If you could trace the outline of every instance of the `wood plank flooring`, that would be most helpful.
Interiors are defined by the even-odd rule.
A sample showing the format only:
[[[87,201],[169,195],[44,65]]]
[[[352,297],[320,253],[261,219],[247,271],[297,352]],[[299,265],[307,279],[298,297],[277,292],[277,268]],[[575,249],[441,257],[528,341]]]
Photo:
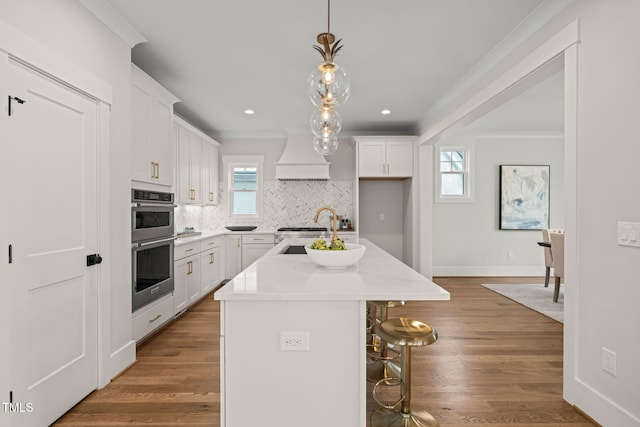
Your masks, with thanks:
[[[414,317],[433,325],[439,333],[439,339],[434,345],[413,350],[413,409],[426,409],[445,427],[464,426],[519,427],[562,426],[584,427],[595,425],[562,399],[562,341],[563,325],[480,286],[481,283],[542,283],[542,278],[466,278],[437,278],[433,280],[451,293],[451,302],[410,302],[406,306],[391,310],[391,315]],[[219,427],[219,303],[210,295],[138,349],[137,363],[103,389],[94,392],[55,423],[55,427],[88,426],[202,426]],[[372,401],[367,408],[376,408]]]

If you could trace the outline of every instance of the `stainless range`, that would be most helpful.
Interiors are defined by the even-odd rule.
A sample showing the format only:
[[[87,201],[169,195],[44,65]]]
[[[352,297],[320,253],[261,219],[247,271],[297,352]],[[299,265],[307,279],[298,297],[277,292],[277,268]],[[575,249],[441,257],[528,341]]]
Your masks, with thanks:
[[[288,238],[315,238],[320,236],[322,232],[328,232],[327,227],[281,227],[276,231],[275,236],[275,240],[276,244]]]

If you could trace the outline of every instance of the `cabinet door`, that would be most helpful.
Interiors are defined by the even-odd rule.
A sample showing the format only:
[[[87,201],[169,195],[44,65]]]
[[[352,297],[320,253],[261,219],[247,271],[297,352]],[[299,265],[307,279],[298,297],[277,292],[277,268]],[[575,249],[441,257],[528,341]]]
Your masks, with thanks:
[[[153,97],[148,88],[133,84],[132,91],[132,126],[131,161],[132,175],[130,179],[145,182],[154,182],[154,166],[151,162],[150,155],[150,137],[151,117]]]
[[[242,262],[241,235],[226,235],[225,267],[226,265],[225,274],[227,279],[231,279],[242,271]]]
[[[174,314],[176,314],[183,310],[187,307],[187,285],[189,266],[188,262],[191,257],[188,257],[175,262],[174,265],[174,290],[173,294],[174,298],[173,300],[174,304]]]
[[[380,177],[384,176],[385,170],[385,142],[358,142],[359,168],[359,177]]]
[[[180,125],[176,125],[177,129],[177,157],[178,171],[177,175],[178,183],[178,202],[186,204],[202,204],[202,199],[201,183],[202,175],[201,166],[202,158],[202,140],[196,135]]]
[[[242,244],[242,269],[245,269],[272,248],[273,248],[273,244],[254,243]]]
[[[398,142],[387,142],[386,147],[387,176],[394,177],[412,177],[413,167],[413,143],[406,141],[400,141]]]
[[[203,149],[202,155],[203,163],[202,167],[203,201],[204,204],[213,205],[217,205],[219,196],[218,191],[218,158],[219,152],[217,147],[205,140],[202,147]]]
[[[212,247],[201,253],[201,264],[202,268],[201,287],[201,295],[204,295],[217,286],[222,281],[221,272],[222,274],[221,263],[222,261],[220,247]]]
[[[190,136],[189,161],[189,176],[191,195],[191,203],[201,204],[203,200],[202,193],[202,187],[201,183],[202,179],[202,171],[201,167],[202,161],[202,139],[192,133]]]
[[[176,129],[175,133],[177,140],[176,139],[177,153],[177,197],[178,203],[182,203],[184,204],[191,203],[190,179],[189,166],[190,156],[189,152],[190,148],[190,133],[184,128],[176,124]]]
[[[195,255],[187,258],[188,263],[187,270],[187,292],[188,306],[195,302],[200,298],[201,292],[201,260],[199,255]]]
[[[172,123],[173,109],[172,104],[166,103],[159,99],[155,99],[152,106],[151,125],[151,163],[154,163],[155,169],[155,176],[154,183],[167,186],[173,186],[173,164],[174,162],[172,140]]]

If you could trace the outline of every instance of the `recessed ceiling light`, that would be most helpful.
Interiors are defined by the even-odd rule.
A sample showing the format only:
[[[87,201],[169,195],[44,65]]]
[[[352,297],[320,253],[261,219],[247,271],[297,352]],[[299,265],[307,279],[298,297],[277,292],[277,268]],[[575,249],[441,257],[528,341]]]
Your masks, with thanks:
[[[389,115],[391,112],[391,110],[387,109],[383,109],[381,112],[382,115]]]
[[[248,115],[252,115],[255,114],[255,111],[251,109],[245,109],[244,112],[244,114]]]

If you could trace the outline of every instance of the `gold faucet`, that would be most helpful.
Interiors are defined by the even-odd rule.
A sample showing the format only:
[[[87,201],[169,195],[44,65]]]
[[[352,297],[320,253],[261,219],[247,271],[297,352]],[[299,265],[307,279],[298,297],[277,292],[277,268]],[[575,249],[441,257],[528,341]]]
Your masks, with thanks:
[[[317,210],[314,218],[314,222],[317,223],[318,221],[319,215],[323,210],[327,210],[331,212],[332,216],[333,224],[333,234],[332,241],[336,241],[338,240],[337,233],[337,216],[336,211],[332,208],[328,206],[323,206]]]

